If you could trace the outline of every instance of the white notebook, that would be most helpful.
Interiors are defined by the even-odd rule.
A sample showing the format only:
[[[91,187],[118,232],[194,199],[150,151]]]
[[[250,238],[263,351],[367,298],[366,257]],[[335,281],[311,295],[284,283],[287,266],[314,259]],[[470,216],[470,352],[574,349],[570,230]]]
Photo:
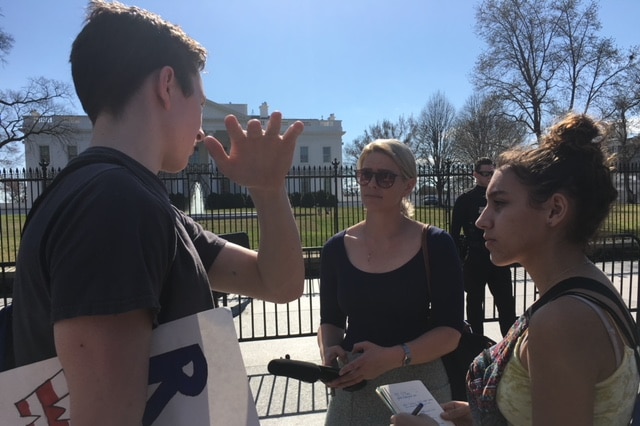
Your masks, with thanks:
[[[426,414],[438,422],[441,426],[454,426],[453,422],[442,419],[440,415],[443,411],[443,409],[423,383],[419,380],[410,381],[377,386],[376,391],[380,397],[390,409],[393,414],[402,413],[412,413],[419,404],[424,404],[418,414]]]

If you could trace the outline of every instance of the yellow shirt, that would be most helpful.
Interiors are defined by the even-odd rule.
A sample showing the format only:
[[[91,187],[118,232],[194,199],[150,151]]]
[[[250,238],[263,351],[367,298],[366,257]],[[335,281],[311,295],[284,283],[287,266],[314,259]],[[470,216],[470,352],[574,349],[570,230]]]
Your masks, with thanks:
[[[624,345],[622,361],[616,371],[609,377],[596,385],[596,399],[594,409],[594,425],[600,426],[628,425],[632,414],[640,381],[633,349]],[[514,354],[507,364],[497,390],[497,403],[500,411],[511,425],[518,426],[532,425],[531,387],[530,378],[519,357],[520,347],[524,334],[517,340],[514,350]]]

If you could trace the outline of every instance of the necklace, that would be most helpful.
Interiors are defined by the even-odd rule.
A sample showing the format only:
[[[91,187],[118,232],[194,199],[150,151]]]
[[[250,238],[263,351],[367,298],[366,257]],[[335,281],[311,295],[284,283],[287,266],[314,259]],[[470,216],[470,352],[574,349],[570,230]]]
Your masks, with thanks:
[[[367,249],[367,263],[370,263],[372,258],[373,257],[375,253],[375,249],[370,249],[368,246]]]
[[[367,263],[371,263],[372,260],[375,256],[379,248],[379,246],[375,246],[375,244],[372,248],[367,244],[366,248],[367,254]]]
[[[376,253],[376,246],[375,244],[371,244],[367,241],[367,237],[363,238],[364,245],[367,255],[367,263],[371,263],[372,258],[373,258]]]

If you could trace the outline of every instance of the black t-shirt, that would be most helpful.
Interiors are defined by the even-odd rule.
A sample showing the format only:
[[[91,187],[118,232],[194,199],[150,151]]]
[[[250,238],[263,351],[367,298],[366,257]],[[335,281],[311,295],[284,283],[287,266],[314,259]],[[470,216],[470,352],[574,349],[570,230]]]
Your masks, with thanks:
[[[90,148],[73,161],[79,161],[91,155],[95,160],[64,177],[45,198],[31,219],[23,234],[17,261],[13,300],[14,310],[13,334],[17,365],[23,365],[56,356],[52,325],[58,321],[79,316],[113,314],[146,308],[153,312],[155,325],[184,317],[213,307],[207,271],[225,243],[171,205],[165,187],[157,177],[138,162],[115,150],[107,148]]]
[[[448,326],[461,331],[463,326],[463,290],[461,266],[453,240],[448,233],[431,225],[429,232],[428,247],[430,263],[431,288],[431,325],[427,321],[429,315],[425,263],[421,249],[406,264],[395,270],[384,273],[367,273],[353,266],[348,258],[344,243],[345,230],[337,234],[324,245],[321,256],[321,323],[328,323],[347,330],[342,346],[346,350],[350,350],[355,342],[368,341],[387,347],[410,341],[425,333],[430,327]]]

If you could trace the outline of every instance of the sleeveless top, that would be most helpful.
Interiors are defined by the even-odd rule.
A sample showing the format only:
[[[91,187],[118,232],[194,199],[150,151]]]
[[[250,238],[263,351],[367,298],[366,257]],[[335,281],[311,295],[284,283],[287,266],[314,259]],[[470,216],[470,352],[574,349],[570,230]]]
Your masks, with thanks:
[[[572,277],[556,285],[538,299],[523,315],[519,317],[502,341],[478,355],[470,367],[467,377],[467,393],[474,425],[491,426],[531,424],[531,398],[529,376],[517,356],[522,337],[527,331],[531,315],[544,304],[562,295],[575,295],[593,302],[598,301],[587,292],[598,293],[615,305],[616,318],[621,320],[616,326],[625,328],[619,331],[628,339],[638,343],[635,322],[621,300],[610,289],[596,281],[582,277]],[[624,351],[621,356],[618,349],[616,359],[621,360],[617,369],[610,377],[596,385],[597,402],[594,408],[595,425],[629,424],[638,391],[639,377],[635,349],[622,344]]]
[[[579,300],[590,305],[598,313],[608,331],[616,352],[618,360],[618,367],[611,376],[595,385],[594,425],[599,426],[628,425],[634,407],[635,399],[627,397],[636,393],[640,382],[633,349],[624,344],[620,362],[620,345],[615,339],[617,331],[611,322],[611,318],[606,317],[602,310],[580,297],[575,297]],[[497,403],[500,411],[510,425],[519,426],[531,425],[532,421],[531,385],[529,375],[519,356],[520,348],[526,332],[516,340],[513,354],[504,371],[497,392]]]

